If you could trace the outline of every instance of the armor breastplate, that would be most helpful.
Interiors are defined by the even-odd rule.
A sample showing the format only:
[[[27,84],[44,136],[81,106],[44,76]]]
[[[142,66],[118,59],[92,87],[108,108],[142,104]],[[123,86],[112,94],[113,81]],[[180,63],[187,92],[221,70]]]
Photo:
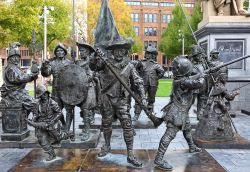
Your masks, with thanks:
[[[175,104],[176,105],[181,108],[188,108],[192,105],[193,95],[193,91],[187,90],[188,89],[183,90],[181,87],[181,82],[179,79],[178,81],[174,81],[173,87],[172,94],[171,98],[172,100]]]

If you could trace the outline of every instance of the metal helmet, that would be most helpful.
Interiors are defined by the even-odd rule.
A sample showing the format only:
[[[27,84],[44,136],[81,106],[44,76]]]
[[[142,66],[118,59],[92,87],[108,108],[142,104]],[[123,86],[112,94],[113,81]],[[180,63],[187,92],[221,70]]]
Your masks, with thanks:
[[[188,59],[184,56],[177,56],[173,61],[173,75],[176,77],[181,77],[187,75],[191,73],[193,69],[193,65],[189,59]]]
[[[49,92],[45,86],[43,85],[39,85],[41,84],[37,85],[36,90],[36,97],[38,98],[42,96],[43,94],[47,92],[48,94]]]
[[[205,53],[204,50],[204,49],[197,45],[192,45],[192,56],[195,56],[200,54]]]
[[[14,42],[10,44],[8,54],[7,60],[9,57],[15,56],[13,55],[18,55],[20,58],[21,56],[19,48],[21,45],[19,42]]]
[[[62,44],[61,43],[57,45],[54,50],[54,55],[56,55],[56,52],[58,48],[60,48],[64,50],[65,54],[66,55],[67,55],[67,51],[66,47]]]

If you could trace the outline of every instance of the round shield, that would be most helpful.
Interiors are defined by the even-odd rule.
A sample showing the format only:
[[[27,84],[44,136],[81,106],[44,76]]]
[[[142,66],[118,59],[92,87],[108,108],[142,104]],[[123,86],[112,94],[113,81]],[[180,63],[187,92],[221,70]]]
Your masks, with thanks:
[[[86,99],[88,90],[88,79],[85,70],[83,69],[79,66],[75,64],[71,64],[71,65],[65,67],[65,69],[60,73],[59,78],[59,93],[60,97],[64,103],[71,105],[77,105],[84,101]]]

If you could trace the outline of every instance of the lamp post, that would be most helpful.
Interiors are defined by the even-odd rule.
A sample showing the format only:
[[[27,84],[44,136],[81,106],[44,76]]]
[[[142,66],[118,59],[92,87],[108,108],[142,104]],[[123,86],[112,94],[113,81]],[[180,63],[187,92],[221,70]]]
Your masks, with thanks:
[[[49,13],[49,11],[53,11],[54,9],[54,7],[52,6],[46,6],[46,4],[43,8],[43,13],[42,17],[44,20],[44,46],[43,59],[47,59],[47,23],[49,19],[51,23],[52,21],[53,23],[53,19],[51,18],[47,18],[47,16]]]
[[[184,55],[184,51],[185,49],[184,48],[185,44],[184,39],[184,35],[181,30],[178,30],[178,33],[180,34],[178,34],[180,38],[179,41],[182,41],[182,55]]]

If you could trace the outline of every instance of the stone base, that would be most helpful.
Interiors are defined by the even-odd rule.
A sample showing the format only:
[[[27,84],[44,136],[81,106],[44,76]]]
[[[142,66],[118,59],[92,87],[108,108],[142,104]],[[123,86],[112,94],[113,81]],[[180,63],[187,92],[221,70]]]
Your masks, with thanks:
[[[208,141],[202,140],[198,138],[194,135],[193,136],[194,141],[196,145],[202,148],[209,149],[250,149],[250,141],[242,137],[238,134],[235,134],[233,140],[223,141]]]
[[[33,150],[27,155],[17,164],[9,171],[13,172],[26,171],[32,172],[63,171],[92,171],[96,172],[103,171],[128,171],[132,172],[139,171],[162,171],[154,167],[154,158],[157,150],[134,150],[135,156],[139,158],[144,164],[142,168],[136,168],[129,164],[127,162],[126,150],[112,150],[111,153],[104,157],[98,159],[97,155],[100,150],[98,149],[90,149],[86,150],[80,149],[57,149],[56,152],[57,157],[54,161],[50,162],[45,162],[44,159],[46,156],[41,148]],[[204,150],[200,153],[191,154],[187,153],[187,150],[183,150],[181,151],[167,152],[165,158],[173,167],[173,171],[180,171],[205,172],[212,171],[221,172],[225,172],[225,169],[218,163],[208,154],[206,150]]]
[[[60,147],[61,148],[71,148],[73,149],[77,148],[81,149],[92,148],[96,148],[99,141],[100,135],[100,130],[90,130],[90,139],[86,141],[81,141],[81,130],[76,130],[76,134],[75,141],[65,140],[62,141]],[[31,135],[27,138],[21,141],[6,141],[0,140],[0,148],[38,148],[42,147],[38,144],[37,139],[35,136],[34,131],[31,131]]]
[[[21,141],[28,137],[29,135],[30,137],[30,131],[28,130],[25,131],[19,134],[13,133],[5,133],[1,134],[1,140],[4,141]]]
[[[241,113],[248,115],[250,115],[250,108],[248,107],[243,108],[245,109],[241,109]]]

